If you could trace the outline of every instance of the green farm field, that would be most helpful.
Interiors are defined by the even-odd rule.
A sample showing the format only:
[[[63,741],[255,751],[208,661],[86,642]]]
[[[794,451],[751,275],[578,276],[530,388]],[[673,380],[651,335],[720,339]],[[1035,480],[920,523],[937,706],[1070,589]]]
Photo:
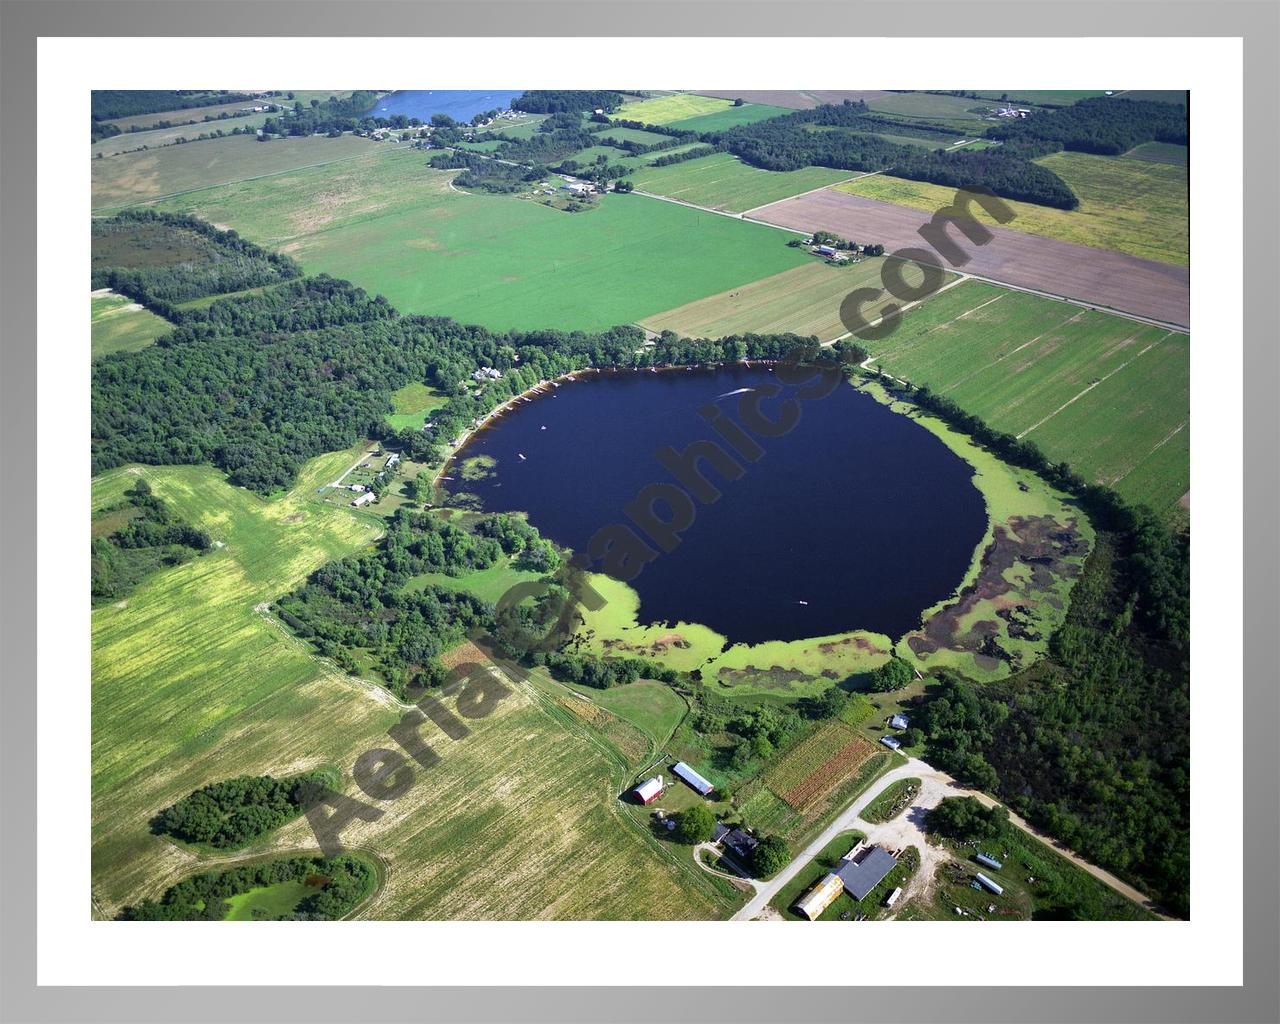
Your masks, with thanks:
[[[150,201],[172,195],[319,164],[331,164],[364,155],[377,147],[393,149],[394,143],[376,143],[347,134],[339,138],[285,138],[259,143],[253,135],[241,135],[172,146],[92,160],[92,209],[103,210]]]
[[[1069,462],[1084,478],[1112,485],[1130,500],[1148,502],[1161,513],[1172,514],[1171,504],[1189,489],[1189,466],[1183,454],[1189,416],[1190,358],[1188,337],[1053,300],[968,280],[907,311],[898,329],[884,341],[868,343],[878,364],[892,373],[946,394],[993,426],[1034,440],[1051,459]]]
[[[617,119],[636,121],[648,124],[661,125],[714,113],[732,108],[732,101],[687,93],[678,93],[625,104],[613,117]]]
[[[652,331],[672,330],[684,336],[713,338],[748,332],[788,332],[829,341],[848,333],[840,318],[840,305],[852,289],[867,287],[880,288],[884,257],[866,259],[853,266],[832,266],[814,257],[808,264],[643,320],[641,324]],[[863,314],[869,321],[894,300],[886,291],[879,302],[864,307]],[[910,271],[905,273],[906,280],[913,281]],[[948,273],[945,280],[955,279]]]
[[[760,103],[745,103],[740,106],[733,106],[709,113],[677,120],[667,123],[669,128],[700,132],[718,132],[742,125],[755,123],[791,113],[791,109]]]
[[[1035,161],[1060,176],[1079,197],[1081,206],[1072,212],[1006,199],[1016,218],[1006,228],[1181,266],[1188,264],[1189,229],[1187,168],[1168,164],[1063,151]],[[933,212],[952,203],[955,191],[940,186],[875,174],[837,186],[838,191]],[[985,223],[996,224],[981,207],[974,206],[976,217]]]
[[[749,166],[727,152],[661,167],[651,167],[635,173],[631,178],[636,189],[727,212],[742,212],[812,190],[847,180],[854,176],[851,172],[815,167],[808,167],[793,171],[775,172]]]
[[[1187,146],[1167,143],[1153,142],[1148,142],[1140,145],[1123,154],[1125,158],[1183,167],[1187,167],[1189,163],[1189,151]]]
[[[147,827],[151,815],[207,782],[243,775],[288,774],[329,763],[342,765],[347,792],[359,796],[346,773],[360,752],[383,745],[401,711],[384,689],[337,671],[263,611],[267,604],[329,559],[354,553],[378,536],[378,519],[321,503],[315,491],[354,461],[358,447],[308,462],[292,492],[270,502],[228,485],[219,473],[205,466],[121,468],[98,476],[93,483],[93,507],[113,503],[141,474],[178,515],[210,533],[222,548],[146,580],[127,600],[93,612],[92,885],[97,909],[107,916],[191,873],[227,862],[154,836]],[[616,798],[628,766],[593,729],[525,683],[513,682],[512,692],[487,719],[470,721],[471,734],[455,742],[436,732],[422,734],[442,759],[376,821],[359,823],[343,833],[344,844],[374,854],[386,867],[386,884],[359,916],[378,918],[715,918],[731,908],[691,865],[683,866],[619,811]],[[316,844],[305,819],[297,819],[254,846],[249,855],[313,850]]]
[[[91,355],[94,360],[116,352],[138,351],[152,344],[157,337],[173,329],[172,324],[124,296],[110,293],[91,295]]]
[[[605,143],[619,143],[629,141],[644,145],[651,145],[670,141],[670,136],[644,130],[625,127],[611,127],[603,130],[596,134],[596,138]]]
[[[97,159],[99,152],[106,158],[145,148],[152,149],[173,145],[180,139],[194,140],[202,133],[212,133],[219,130],[228,133],[237,128],[259,129],[272,114],[258,113],[199,123],[181,125],[169,128],[125,133],[98,141],[92,145],[93,156]]]
[[[637,196],[605,195],[596,209],[572,215],[512,195],[462,194],[450,185],[454,172],[429,170],[421,152],[404,149],[367,156],[337,166],[311,168],[177,197],[162,206],[237,229],[247,238],[294,256],[309,273],[329,273],[381,294],[402,312],[449,316],[498,330],[546,328],[597,330],[628,323],[782,271],[813,258],[786,245],[787,232]]]

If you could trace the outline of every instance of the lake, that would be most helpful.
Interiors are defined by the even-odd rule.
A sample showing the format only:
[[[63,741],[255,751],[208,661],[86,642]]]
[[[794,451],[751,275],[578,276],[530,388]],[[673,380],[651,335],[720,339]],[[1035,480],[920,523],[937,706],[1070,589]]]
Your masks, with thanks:
[[[972,479],[972,468],[925,428],[846,384],[826,397],[802,401],[797,426],[782,437],[757,438],[765,453],[732,482],[705,470],[723,496],[712,504],[698,504],[695,518],[671,553],[660,552],[631,583],[640,596],[641,622],[701,622],[736,642],[797,639],[865,629],[898,637],[919,625],[922,611],[954,593],[987,529],[984,502]],[[739,401],[778,380],[765,366],[718,369],[590,373],[512,409],[477,433],[464,447],[459,460],[489,455],[497,464],[482,479],[463,481],[455,461],[448,487],[477,495],[487,511],[525,511],[542,534],[580,552],[598,528],[628,521],[622,509],[648,484],[675,481],[654,455],[665,444],[681,451],[696,440],[717,438],[698,410],[712,402],[737,421]],[[793,388],[759,405],[772,418]]]
[[[493,109],[507,109],[512,100],[522,94],[524,90],[415,90],[411,91],[397,91],[379,100],[369,113],[373,116],[389,118],[398,114],[428,122],[434,113],[443,113],[460,122],[469,123],[476,114]]]

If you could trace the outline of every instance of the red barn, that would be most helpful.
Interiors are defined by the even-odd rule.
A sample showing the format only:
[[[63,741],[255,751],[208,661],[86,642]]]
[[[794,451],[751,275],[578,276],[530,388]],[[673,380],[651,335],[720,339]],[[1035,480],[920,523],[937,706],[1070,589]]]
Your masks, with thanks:
[[[650,779],[635,787],[634,792],[637,799],[641,804],[648,805],[662,795],[664,789],[662,775]]]

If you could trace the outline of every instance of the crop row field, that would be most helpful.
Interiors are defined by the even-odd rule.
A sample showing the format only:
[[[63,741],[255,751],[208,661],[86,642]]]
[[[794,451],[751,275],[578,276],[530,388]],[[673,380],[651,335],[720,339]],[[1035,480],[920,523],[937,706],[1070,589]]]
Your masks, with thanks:
[[[327,764],[340,765],[347,794],[361,798],[348,776],[357,755],[388,744],[387,730],[401,715],[388,693],[321,660],[265,611],[267,604],[328,560],[356,552],[378,536],[377,520],[320,502],[315,491],[353,462],[359,448],[313,459],[289,494],[269,502],[232,486],[206,466],[121,468],[94,479],[93,507],[110,505],[141,475],[177,515],[209,533],[218,546],[202,557],[152,576],[124,601],[96,609],[93,616],[92,881],[95,901],[106,915],[221,861],[153,835],[148,822],[157,811],[208,782],[244,775],[285,775]],[[343,831],[343,843],[375,855],[386,868],[386,884],[361,916],[390,919],[413,918],[713,918],[725,912],[711,888],[692,869],[686,872],[620,813],[616,798],[624,766],[585,724],[527,684],[510,680],[510,692],[487,719],[468,721],[469,735],[453,741],[437,730],[422,735],[441,758],[401,799],[380,803],[378,817]],[[299,818],[246,852],[255,855],[316,848],[307,821]],[[671,717],[665,705],[636,697],[631,714],[661,723]]]
[[[162,206],[238,230],[244,237],[294,256],[308,273],[327,273],[383,295],[402,312],[449,316],[497,330],[551,328],[597,330],[632,322],[781,272],[813,258],[786,245],[787,235],[772,228],[633,195],[608,195],[594,209],[572,215],[509,195],[467,194],[452,187],[453,172],[431,170],[419,150],[388,151],[384,150],[335,165],[306,168],[177,197]]]
[[[947,395],[994,427],[1034,440],[1055,461],[1068,461],[1084,478],[1111,485],[1132,501],[1148,502],[1161,513],[1171,514],[1173,503],[1189,489],[1189,463],[1185,458],[1189,423],[1190,349],[1188,336],[1045,298],[969,280],[907,311],[895,333],[882,341],[868,343],[877,364],[896,375]]]
[[[631,178],[636,189],[714,209],[738,213],[850,179],[852,172],[816,167],[807,167],[793,171],[770,171],[750,166],[729,153],[718,153],[709,156],[670,165],[639,170]]]
[[[1189,324],[1189,268],[1016,230],[1012,225],[987,228],[990,236],[977,244],[963,238],[957,243],[967,259],[963,266],[964,272],[1017,287],[1075,300],[1182,327]],[[905,247],[921,248],[921,231],[939,211],[955,203],[956,191],[948,191],[940,204],[926,208],[887,202],[835,188],[817,190],[752,211],[751,219],[808,232],[824,229],[860,241],[879,241],[890,253]],[[958,228],[947,231],[954,241]],[[862,180],[875,181],[883,176],[876,175]]]
[[[1015,217],[1005,228],[1097,248],[1186,267],[1189,253],[1188,180],[1185,162],[1180,166],[1172,160],[1128,159],[1062,151],[1036,161],[1060,176],[1080,198],[1080,208],[1069,211],[1028,203],[1005,200]],[[945,208],[954,200],[955,189],[883,175],[870,175],[836,186],[842,192],[929,212]],[[998,223],[979,206],[973,208],[979,221],[991,225]]]
[[[809,264],[642,320],[642,326],[654,331],[672,330],[683,336],[715,338],[738,333],[793,333],[803,336],[815,336],[826,343],[849,332],[840,315],[842,301],[855,289],[870,287],[880,290],[885,257],[876,257],[851,266],[833,266],[814,258]],[[886,305],[898,301],[884,291],[878,301],[862,306],[861,314],[868,322],[880,314]],[[913,284],[919,279],[917,273],[904,269],[904,279]],[[955,280],[955,275],[946,273],[943,284]]]
[[[91,357],[95,360],[116,352],[137,351],[151,345],[157,337],[173,329],[172,324],[124,296],[108,292],[91,296]]]

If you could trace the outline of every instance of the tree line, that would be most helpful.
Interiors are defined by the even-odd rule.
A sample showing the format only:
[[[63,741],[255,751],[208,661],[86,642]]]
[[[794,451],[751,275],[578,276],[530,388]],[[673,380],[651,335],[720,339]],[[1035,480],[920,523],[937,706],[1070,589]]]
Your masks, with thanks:
[[[1094,97],[1048,112],[1037,113],[1025,119],[1013,120],[987,128],[987,138],[1002,140],[1013,150],[1039,155],[1058,149],[1064,149],[1104,155],[1119,155],[1142,143],[1152,141],[1188,145],[1189,123],[1187,109],[1177,104],[1109,97]]]
[[[598,109],[610,111],[622,106],[624,97],[620,92],[608,90],[528,90],[511,102],[512,109],[532,113],[552,113],[592,111]]]
[[[205,90],[93,90],[91,94],[91,117],[95,122],[219,104],[254,101],[258,97],[251,93]]]
[[[158,813],[152,823],[153,832],[169,835],[186,843],[205,844],[220,849],[234,849],[248,844],[303,813],[315,788],[336,789],[336,773],[322,770],[280,779],[268,775],[256,777],[246,776],[205,785]]]
[[[870,113],[863,101],[846,101],[839,105],[826,104],[748,125],[737,126],[717,135],[718,144],[751,165],[777,171],[795,170],[810,165],[857,171],[881,170],[891,175],[957,188],[984,188],[1002,197],[1065,209],[1076,209],[1079,200],[1062,179],[1048,169],[1032,162],[1027,154],[999,149],[947,152],[891,142],[871,132],[885,130],[884,119]],[[830,129],[816,132],[814,126]]]

